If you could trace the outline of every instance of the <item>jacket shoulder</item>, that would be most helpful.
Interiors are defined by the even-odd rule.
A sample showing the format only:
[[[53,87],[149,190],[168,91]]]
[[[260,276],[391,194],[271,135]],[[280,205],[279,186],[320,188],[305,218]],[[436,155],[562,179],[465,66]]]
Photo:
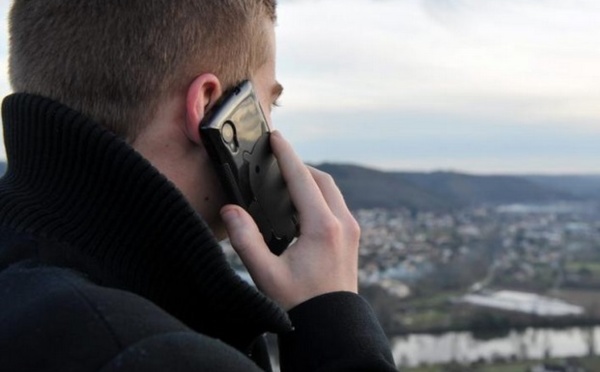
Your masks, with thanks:
[[[192,331],[179,321],[148,300],[129,292],[100,286],[91,282],[79,273],[71,270],[53,267],[28,267],[16,264],[0,273],[0,301],[3,305],[0,309],[0,360],[7,361],[10,370],[52,370],[50,366],[56,366],[56,370],[98,370],[120,355],[135,355],[135,353],[122,353],[127,350],[141,350],[134,345],[150,345],[153,350],[158,351],[163,347],[173,352],[178,348],[186,349],[188,341],[200,348],[204,345],[213,345],[216,341]],[[218,348],[228,348],[225,344],[219,344]],[[161,338],[166,335],[166,342]]]

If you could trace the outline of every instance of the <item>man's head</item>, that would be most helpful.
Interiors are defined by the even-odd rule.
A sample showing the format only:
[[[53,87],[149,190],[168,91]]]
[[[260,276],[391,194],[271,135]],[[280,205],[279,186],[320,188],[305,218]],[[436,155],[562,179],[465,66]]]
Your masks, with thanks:
[[[275,0],[15,0],[10,16],[10,78],[14,91],[39,94],[59,101],[89,116],[127,140],[139,152],[180,189],[189,202],[204,218],[218,236],[224,236],[224,228],[219,213],[224,197],[198,133],[198,125],[205,114],[225,90],[244,79],[252,79],[269,123],[271,105],[282,91],[275,79],[275,43],[274,38]]]
[[[10,16],[10,80],[15,91],[39,94],[58,100],[88,115],[126,139],[133,140],[155,113],[159,101],[179,91],[185,90],[194,77],[207,72],[214,73],[225,88],[249,76],[267,60],[269,54],[263,19],[275,20],[275,0],[64,0],[15,0]]]

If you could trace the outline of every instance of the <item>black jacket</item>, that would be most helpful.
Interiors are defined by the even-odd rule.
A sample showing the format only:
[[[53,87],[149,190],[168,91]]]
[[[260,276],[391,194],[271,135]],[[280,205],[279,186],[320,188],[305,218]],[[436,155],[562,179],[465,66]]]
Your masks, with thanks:
[[[395,370],[387,341],[370,308],[359,296],[342,292],[325,295],[305,302],[287,313],[235,274],[226,261],[221,248],[204,222],[172,184],[127,144],[84,116],[56,102],[34,95],[16,94],[5,98],[2,109],[9,169],[0,181],[0,369],[10,371],[193,371],[250,371],[270,368],[262,336],[266,332],[278,333],[282,371],[339,370]]]

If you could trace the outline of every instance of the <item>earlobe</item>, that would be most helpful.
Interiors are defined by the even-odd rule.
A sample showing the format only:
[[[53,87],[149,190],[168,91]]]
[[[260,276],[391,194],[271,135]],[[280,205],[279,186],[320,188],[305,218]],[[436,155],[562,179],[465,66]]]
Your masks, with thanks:
[[[222,94],[222,88],[219,79],[213,74],[206,73],[196,77],[190,85],[187,92],[186,103],[186,124],[185,131],[189,139],[193,142],[200,144],[199,125],[208,110],[209,110]]]

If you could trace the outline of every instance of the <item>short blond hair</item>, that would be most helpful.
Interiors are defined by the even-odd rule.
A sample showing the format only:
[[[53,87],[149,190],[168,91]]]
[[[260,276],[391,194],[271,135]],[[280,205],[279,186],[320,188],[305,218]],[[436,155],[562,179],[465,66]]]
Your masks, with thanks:
[[[226,88],[247,77],[265,62],[268,54],[264,19],[275,21],[275,0],[21,0],[15,0],[10,13],[10,46],[9,69],[10,80],[14,91],[42,95],[62,102],[82,112],[126,139],[132,140],[156,112],[159,101],[167,95],[186,89],[193,78],[201,73],[213,72]]]

